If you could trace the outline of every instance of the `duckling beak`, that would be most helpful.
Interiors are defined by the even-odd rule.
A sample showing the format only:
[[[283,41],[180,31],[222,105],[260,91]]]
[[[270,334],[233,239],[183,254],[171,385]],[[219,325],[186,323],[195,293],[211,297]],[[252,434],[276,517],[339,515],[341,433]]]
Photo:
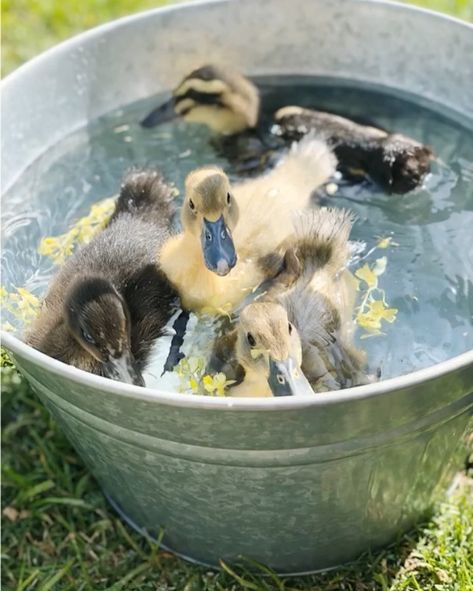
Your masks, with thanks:
[[[268,381],[274,396],[297,396],[310,394],[314,393],[313,389],[296,362],[291,356],[285,360],[281,361],[277,361],[270,358],[269,363],[269,367],[270,371]]]
[[[204,218],[201,240],[205,263],[208,269],[221,276],[227,275],[237,262],[237,256],[232,238],[222,215],[215,222],[211,222]]]
[[[151,128],[156,126],[173,120],[178,117],[178,116],[175,110],[175,98],[173,97],[168,101],[151,111],[141,122],[141,126],[145,128]]]
[[[145,383],[141,373],[136,369],[130,352],[126,351],[119,357],[110,357],[108,361],[104,363],[104,375],[111,379],[144,387]]]

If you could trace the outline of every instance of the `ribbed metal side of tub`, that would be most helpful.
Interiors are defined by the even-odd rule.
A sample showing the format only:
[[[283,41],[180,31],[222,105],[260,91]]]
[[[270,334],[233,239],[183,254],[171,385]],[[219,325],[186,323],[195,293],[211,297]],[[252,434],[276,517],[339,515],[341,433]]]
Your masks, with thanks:
[[[427,513],[439,491],[443,491],[461,460],[462,444],[473,406],[473,369],[469,368],[422,385],[369,398],[316,407],[268,412],[178,408],[157,402],[116,396],[71,382],[17,357],[16,362],[100,483],[104,491],[131,522],[155,536],[164,527],[164,543],[181,554],[203,563],[218,564],[219,558],[234,562],[241,554],[270,565],[279,572],[302,572],[329,567],[356,557],[362,551],[388,543]]]

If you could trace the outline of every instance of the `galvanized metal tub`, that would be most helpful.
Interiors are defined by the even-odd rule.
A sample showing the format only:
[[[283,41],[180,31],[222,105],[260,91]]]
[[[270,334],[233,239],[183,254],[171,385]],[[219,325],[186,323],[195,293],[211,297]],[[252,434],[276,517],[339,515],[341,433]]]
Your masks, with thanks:
[[[380,383],[304,399],[221,399],[153,391],[106,380],[80,371],[44,356],[7,333],[2,339],[17,364],[100,483],[107,496],[130,523],[155,535],[163,527],[165,545],[187,558],[212,565],[244,555],[267,564],[282,573],[308,572],[337,565],[390,541],[428,512],[437,494],[444,491],[458,467],[462,441],[473,406],[473,351],[435,366]],[[17,71],[3,83],[3,184],[6,189],[49,146],[103,113],[171,86],[190,68],[209,61],[215,55],[251,74],[321,74],[379,83],[426,97],[471,118],[473,105],[473,32],[471,26],[427,12],[384,2],[341,0],[263,0],[217,1],[175,6],[126,18],[91,31],[53,49]]]

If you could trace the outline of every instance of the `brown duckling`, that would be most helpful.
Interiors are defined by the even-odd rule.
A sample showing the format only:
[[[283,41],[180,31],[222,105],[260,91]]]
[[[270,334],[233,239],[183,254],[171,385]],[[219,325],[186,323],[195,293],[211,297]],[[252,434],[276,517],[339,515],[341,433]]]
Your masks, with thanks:
[[[142,122],[143,127],[150,127],[178,116],[190,122],[202,123],[220,135],[219,149],[241,172],[265,169],[274,160],[273,155],[289,143],[311,132],[315,132],[333,148],[339,162],[340,169],[352,177],[368,177],[389,193],[405,193],[420,185],[430,168],[432,154],[431,149],[404,135],[392,134],[377,128],[357,124],[346,118],[329,113],[293,106],[282,107],[266,122],[258,90],[254,84],[242,75],[229,69],[213,65],[207,65],[193,71],[176,87],[170,100],[152,111]]]
[[[312,392],[307,386],[307,380],[316,392],[331,390],[367,383],[368,379],[362,371],[365,356],[351,344],[353,307],[356,288],[349,273],[345,268],[349,255],[347,243],[353,217],[347,211],[322,208],[314,212],[308,212],[297,221],[295,237],[286,253],[284,270],[261,300],[250,304],[243,309],[234,330],[216,341],[209,367],[209,371],[223,371],[229,379],[236,380],[238,385],[230,389],[230,395],[237,396],[297,395]],[[302,381],[301,375],[308,379]]]
[[[243,300],[249,292],[267,278],[267,270],[259,262],[268,253],[277,252],[293,229],[289,221],[293,209],[304,209],[310,205],[312,192],[329,179],[335,170],[336,159],[324,143],[310,138],[306,138],[285,155],[279,165],[264,175],[232,186],[222,170],[211,165],[192,171],[186,179],[184,203],[181,210],[182,232],[166,241],[161,251],[159,262],[170,281],[179,292],[184,307],[191,310],[231,310]]]
[[[154,340],[160,336],[177,303],[177,296],[164,274],[156,265],[156,254],[170,234],[174,209],[171,190],[158,172],[139,171],[130,173],[124,180],[114,213],[106,228],[69,258],[53,279],[45,296],[40,314],[26,336],[26,342],[44,353],[81,369],[107,377],[139,385],[144,385],[141,373]]]

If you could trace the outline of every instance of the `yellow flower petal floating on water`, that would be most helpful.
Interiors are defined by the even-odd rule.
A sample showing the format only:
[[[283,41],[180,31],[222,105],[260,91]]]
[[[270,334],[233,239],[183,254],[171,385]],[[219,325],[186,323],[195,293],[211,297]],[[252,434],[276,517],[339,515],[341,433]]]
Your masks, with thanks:
[[[356,324],[367,332],[360,338],[365,338],[372,336],[381,335],[382,323],[383,320],[389,323],[393,323],[396,319],[398,310],[394,308],[389,308],[385,299],[384,291],[378,288],[378,283],[379,277],[385,272],[387,265],[387,257],[382,257],[377,259],[372,267],[366,264],[355,272],[355,275],[367,285],[367,289],[359,306],[355,320]]]
[[[215,390],[214,379],[209,375],[205,375],[202,379],[202,383],[204,387],[207,392],[211,393]]]
[[[194,393],[197,393],[199,389],[199,385],[196,379],[194,378],[190,378],[189,383],[190,387]]]
[[[42,239],[38,249],[39,254],[50,257],[57,264],[62,264],[66,258],[72,254],[75,247],[79,244],[86,244],[100,231],[105,227],[114,211],[115,207],[115,198],[107,198],[97,203],[92,205],[88,215],[81,218],[65,233],[61,235],[53,237],[46,237]]]
[[[17,319],[21,321],[25,326],[35,319],[39,312],[41,305],[40,299],[24,288],[16,288],[16,292],[9,292],[3,286],[0,290],[1,303],[3,310],[7,312]],[[11,330],[12,326],[11,322],[5,322],[4,325],[6,330]]]
[[[364,265],[355,272],[355,276],[359,279],[363,281],[367,284],[368,288],[373,288],[377,287],[378,281],[377,275],[376,275],[366,262]]]
[[[360,327],[371,333],[379,334],[382,327],[382,319],[392,324],[396,319],[398,310],[394,308],[388,308],[384,300],[371,300],[366,303],[365,308],[357,314],[356,321]]]
[[[231,385],[235,383],[235,380],[227,380],[226,376],[223,372],[219,372],[214,376],[213,380],[217,395],[220,396],[225,396],[225,390]]]
[[[374,317],[385,320],[391,323],[395,321],[398,310],[394,308],[388,308],[384,300],[374,300],[368,303],[369,313]]]
[[[376,248],[383,249],[385,249],[391,246],[399,246],[399,243],[394,242],[392,237],[384,237],[378,236],[378,241],[376,244]]]

